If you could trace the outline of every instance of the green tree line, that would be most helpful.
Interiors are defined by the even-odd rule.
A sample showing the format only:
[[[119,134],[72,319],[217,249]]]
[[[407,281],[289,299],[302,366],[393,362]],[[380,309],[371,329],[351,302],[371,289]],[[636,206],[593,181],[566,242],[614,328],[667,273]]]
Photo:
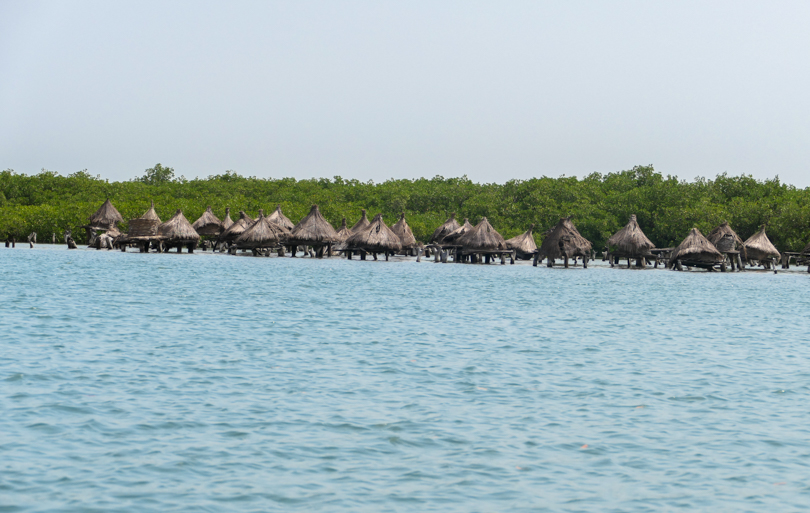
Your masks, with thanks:
[[[435,228],[445,221],[450,212],[456,212],[460,221],[467,216],[474,225],[484,215],[505,238],[517,235],[534,223],[538,244],[543,231],[553,226],[560,217],[571,215],[580,232],[598,248],[634,214],[648,237],[660,248],[678,244],[693,226],[706,233],[725,220],[745,239],[766,224],[769,237],[781,251],[800,251],[810,240],[810,189],[799,189],[775,179],[757,180],[750,176],[730,176],[724,173],[712,179],[700,178],[690,182],[657,173],[651,165],[608,174],[595,173],[583,178],[567,177],[512,180],[502,184],[473,182],[466,177],[389,180],[381,183],[347,180],[340,177],[304,180],[245,177],[231,171],[201,179],[177,178],[172,168],[158,164],[132,181],[112,182],[82,171],[65,176],[46,170],[31,176],[8,170],[0,172],[0,236],[21,240],[35,230],[42,242],[70,227],[79,243],[85,235],[79,228],[107,197],[127,220],[141,216],[154,199],[159,216],[165,221],[179,208],[192,223],[210,205],[218,217],[223,218],[227,206],[235,220],[242,209],[254,218],[260,208],[269,213],[278,203],[294,223],[306,214],[313,203],[318,204],[324,216],[337,227],[344,216],[351,226],[365,207],[370,216],[381,212],[389,226],[404,211],[417,239],[427,241]]]

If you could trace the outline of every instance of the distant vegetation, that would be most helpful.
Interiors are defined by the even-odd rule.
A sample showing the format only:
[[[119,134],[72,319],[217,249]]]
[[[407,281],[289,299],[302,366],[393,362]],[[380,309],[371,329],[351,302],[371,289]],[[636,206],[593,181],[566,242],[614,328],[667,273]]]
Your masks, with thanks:
[[[726,219],[743,239],[751,235],[764,223],[771,239],[780,250],[801,250],[810,240],[810,191],[781,183],[778,178],[760,181],[748,176],[731,177],[724,173],[712,180],[700,178],[692,183],[656,173],[652,166],[638,166],[630,170],[604,175],[596,173],[581,179],[565,177],[511,180],[503,184],[478,184],[465,177],[394,180],[377,183],[340,178],[303,180],[246,178],[232,171],[202,179],[175,177],[174,169],[157,164],[141,177],[128,182],[110,182],[82,171],[65,176],[46,170],[32,177],[7,170],[0,173],[0,238],[15,236],[19,241],[32,231],[38,232],[40,241],[50,240],[51,233],[71,228],[80,243],[84,232],[76,229],[109,197],[125,219],[140,217],[154,199],[159,216],[165,221],[179,208],[192,223],[210,204],[221,219],[229,206],[235,220],[240,209],[255,217],[260,207],[269,213],[278,203],[294,223],[307,213],[311,204],[317,203],[325,217],[336,226],[344,215],[351,225],[359,218],[361,208],[366,208],[371,216],[380,211],[390,226],[403,210],[417,238],[425,242],[453,210],[475,224],[484,215],[507,239],[522,232],[535,222],[537,239],[562,216],[571,215],[580,232],[598,248],[635,213],[644,232],[659,248],[675,245],[695,226],[705,233]]]

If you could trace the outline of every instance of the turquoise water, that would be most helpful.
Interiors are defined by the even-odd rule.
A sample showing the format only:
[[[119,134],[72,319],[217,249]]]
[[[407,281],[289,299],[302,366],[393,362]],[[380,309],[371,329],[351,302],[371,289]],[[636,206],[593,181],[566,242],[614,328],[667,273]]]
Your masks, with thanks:
[[[239,257],[207,254],[143,254],[41,247],[0,251],[0,511],[460,511],[800,511],[810,507],[809,359],[808,276],[805,271],[733,273],[534,268],[523,263],[513,266]]]

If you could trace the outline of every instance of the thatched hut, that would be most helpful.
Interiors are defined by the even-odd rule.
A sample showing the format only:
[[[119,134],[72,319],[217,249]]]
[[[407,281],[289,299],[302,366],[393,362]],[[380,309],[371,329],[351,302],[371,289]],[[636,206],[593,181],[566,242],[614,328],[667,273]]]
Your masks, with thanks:
[[[222,220],[222,233],[230,228],[233,224],[234,223],[230,215],[230,207],[226,207],[226,214],[225,218]]]
[[[338,237],[337,233],[328,221],[322,216],[317,205],[312,205],[310,211],[293,229],[289,236],[287,244],[293,247],[292,256],[295,256],[295,246],[312,246],[318,257],[323,257],[324,246],[331,251],[331,245],[337,241]]]
[[[483,217],[477,225],[456,239],[456,244],[462,246],[464,251],[494,251],[507,249],[504,238],[493,228],[486,217]]]
[[[581,257],[583,260],[583,267],[587,268],[587,264],[592,252],[592,244],[580,234],[572,222],[570,216],[566,218],[561,218],[557,224],[548,232],[541,246],[535,256],[534,263],[535,267],[541,259],[548,258],[547,266],[552,267],[555,259],[563,259],[565,268],[569,267],[569,258],[574,258]]]
[[[765,268],[769,268],[773,264],[775,260],[781,257],[780,253],[771,242],[767,236],[765,230],[765,226],[762,226],[760,230],[749,238],[743,244],[742,249],[747,262],[755,261],[761,263]]]
[[[472,230],[474,227],[470,223],[468,218],[465,218],[463,224],[458,228],[449,234],[445,235],[440,244],[457,245],[457,240],[465,234]]]
[[[347,257],[351,258],[353,250],[359,250],[361,258],[361,260],[365,260],[365,253],[370,252],[376,261],[378,253],[385,253],[387,261],[389,255],[401,251],[402,247],[400,239],[384,222],[381,214],[377,214],[368,227],[355,233],[346,241],[347,247]]]
[[[292,231],[295,226],[290,219],[285,216],[282,211],[280,205],[277,205],[276,209],[268,216],[268,220],[283,228],[287,231]]]
[[[162,222],[155,210],[154,201],[150,199],[150,208],[139,218],[142,219],[157,221],[159,225]]]
[[[187,246],[189,252],[192,253],[200,239],[200,236],[185,217],[179,208],[174,215],[167,221],[161,224],[158,228],[158,234],[162,239],[162,244],[167,250],[173,247],[177,247],[179,253],[183,246]]]
[[[460,228],[459,223],[455,220],[456,214],[454,211],[445,222],[435,230],[429,241],[431,243],[441,244],[446,236]]]
[[[269,217],[264,217],[264,211],[260,209],[258,218],[235,239],[235,244],[238,249],[253,249],[255,255],[260,248],[271,248],[279,245],[286,239],[287,233],[285,229],[271,221]]]
[[[223,230],[222,222],[213,214],[211,206],[208,206],[204,213],[192,225],[199,235],[204,236],[218,236]]]
[[[345,217],[343,217],[341,227],[336,231],[337,237],[337,242],[343,242],[347,240],[352,234],[351,230],[347,226],[347,221]]]
[[[354,234],[364,230],[368,228],[371,224],[368,219],[366,210],[362,208],[362,214],[360,219],[355,223],[351,229],[352,234]]]
[[[254,220],[249,217],[244,211],[239,211],[240,218],[236,221],[226,230],[220,234],[219,239],[228,242],[233,242],[246,230],[254,223]]]
[[[634,213],[630,218],[626,226],[609,238],[607,242],[608,250],[608,256],[611,267],[618,262],[618,258],[627,258],[627,263],[629,268],[631,259],[636,259],[636,263],[637,267],[644,267],[646,260],[651,260],[657,258],[649,251],[656,247],[646,236],[641,229],[637,221],[637,217]]]
[[[730,224],[726,221],[712,230],[706,238],[719,252],[724,253],[737,250],[742,247],[743,241],[729,225]]]
[[[402,212],[399,220],[390,229],[399,237],[403,250],[409,250],[419,245],[410,227],[405,219],[405,213]]]
[[[89,228],[95,230],[108,230],[114,227],[118,222],[123,222],[123,218],[116,208],[112,204],[109,199],[107,199],[96,212],[89,217]]]
[[[131,219],[128,223],[128,232],[118,237],[115,244],[125,252],[127,246],[138,246],[141,252],[147,252],[152,242],[156,239],[161,221],[155,210],[154,201],[151,201],[149,209],[140,217],[135,219]]]
[[[718,264],[721,264],[721,270],[725,271],[724,256],[697,228],[693,228],[688,235],[670,254],[668,266],[682,271],[682,265],[712,269]]]
[[[532,223],[528,230],[522,234],[512,238],[505,240],[505,242],[507,249],[514,250],[517,257],[526,260],[530,259],[537,249],[537,246],[533,236],[533,230],[535,225]]]

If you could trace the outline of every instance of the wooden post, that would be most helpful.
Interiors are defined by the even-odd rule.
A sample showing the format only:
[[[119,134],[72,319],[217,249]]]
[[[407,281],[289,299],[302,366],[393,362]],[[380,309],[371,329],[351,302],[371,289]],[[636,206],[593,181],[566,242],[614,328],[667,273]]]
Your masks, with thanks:
[[[439,262],[440,260],[440,254],[439,256],[440,250],[436,250],[434,253],[434,262]]]
[[[515,263],[515,257],[516,251],[514,250],[510,252],[510,265],[514,265]]]
[[[564,266],[565,268],[569,268],[569,259],[567,254],[565,255],[564,256]]]
[[[422,250],[421,248],[417,248],[416,251],[416,261],[417,263],[421,262]]]
[[[583,268],[587,270],[589,258],[586,256],[584,256],[583,259]]]
[[[549,268],[552,268],[554,263],[554,262],[551,256],[548,256],[547,258],[547,262],[546,266]]]
[[[677,271],[683,271],[683,267],[680,261],[681,260],[676,260],[674,266]]]
[[[366,259],[366,252],[364,250],[360,250],[360,259],[363,261],[367,260]]]
[[[448,251],[442,251],[440,257],[441,263],[447,263],[448,257]]]
[[[486,264],[490,264],[491,262],[491,256],[488,254],[486,254],[485,257],[485,262]]]
[[[540,255],[539,251],[535,253],[533,259],[533,267],[537,267],[538,265]]]
[[[738,253],[735,257],[737,264],[738,270],[740,271],[744,270],[744,266],[743,266],[741,257]]]
[[[346,250],[345,253],[347,257],[348,260],[351,260],[352,258],[352,250]]]

